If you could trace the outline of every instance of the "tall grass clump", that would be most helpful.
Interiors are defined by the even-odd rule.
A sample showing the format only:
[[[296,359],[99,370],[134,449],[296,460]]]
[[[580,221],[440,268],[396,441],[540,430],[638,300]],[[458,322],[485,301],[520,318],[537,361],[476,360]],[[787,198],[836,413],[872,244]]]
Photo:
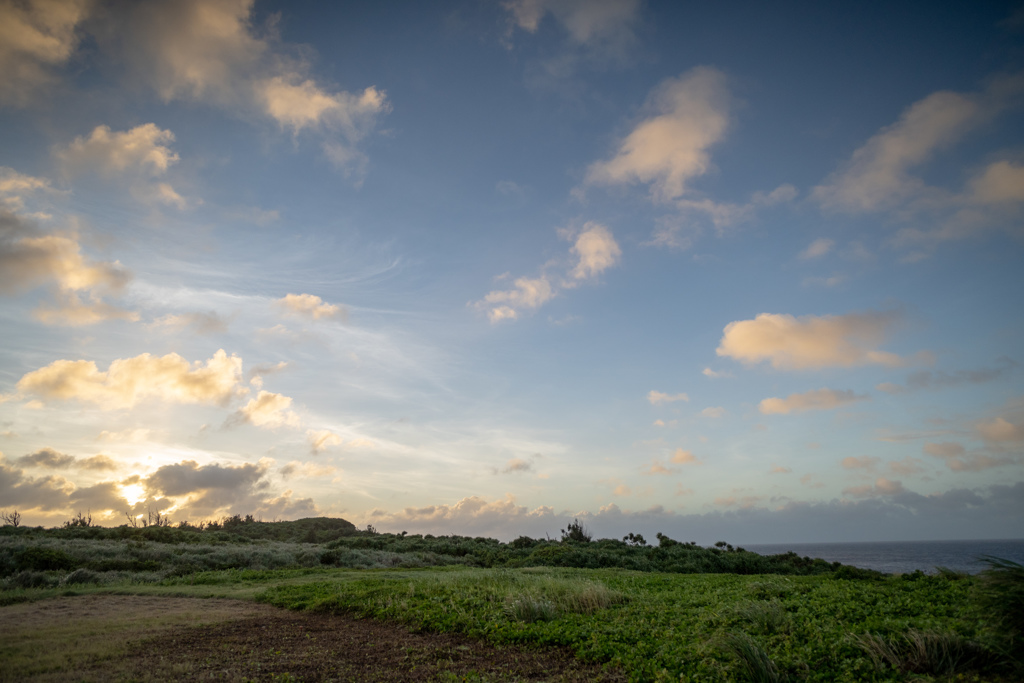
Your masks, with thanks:
[[[877,669],[882,670],[889,668],[905,673],[947,676],[983,668],[991,657],[979,644],[952,633],[933,633],[911,630],[905,634],[892,638],[886,638],[873,634],[865,634],[854,637],[854,642],[871,658]]]
[[[778,667],[768,654],[755,640],[745,633],[734,633],[726,636],[724,644],[726,652],[732,655],[736,662],[740,673],[741,679],[750,683],[781,683],[788,681],[788,677],[779,671]]]
[[[1008,560],[987,556],[980,559],[989,566],[980,573],[973,598],[983,620],[987,623],[987,634],[993,648],[1009,662],[1019,672],[1024,671],[1024,565]]]

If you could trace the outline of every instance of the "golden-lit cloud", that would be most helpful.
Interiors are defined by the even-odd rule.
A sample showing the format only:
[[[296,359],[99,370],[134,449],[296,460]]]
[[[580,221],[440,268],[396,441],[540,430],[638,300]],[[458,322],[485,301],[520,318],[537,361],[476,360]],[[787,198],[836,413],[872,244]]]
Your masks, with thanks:
[[[89,137],[78,137],[67,147],[55,153],[64,172],[70,175],[76,175],[87,172],[114,175],[129,173],[141,173],[152,176],[163,175],[180,157],[167,146],[176,139],[171,131],[161,129],[151,122],[128,130],[115,132],[105,125],[96,126]]]
[[[346,309],[340,305],[325,303],[320,296],[308,294],[289,294],[275,302],[279,306],[289,313],[317,320],[326,319],[335,319],[344,320],[347,315]]]
[[[729,98],[724,75],[718,70],[708,67],[697,67],[679,77],[665,81],[652,92],[645,107],[651,114],[639,122],[620,144],[612,159],[594,163],[588,168],[585,183],[595,185],[650,183],[653,198],[660,201],[672,200],[685,194],[689,181],[706,173],[710,165],[709,148],[723,138],[728,124]]]
[[[1020,202],[1024,201],[1024,166],[1003,160],[993,163],[986,167],[984,171],[970,182],[970,195],[973,201],[986,204],[996,204]]]
[[[575,241],[570,251],[578,258],[578,262],[571,272],[571,277],[577,280],[585,280],[596,276],[617,263],[621,257],[621,249],[607,227],[593,222],[587,222]]]
[[[608,228],[598,223],[587,222],[582,229],[565,228],[558,231],[561,236],[574,242],[569,252],[574,262],[568,266],[553,260],[544,266],[546,271],[565,268],[563,277],[543,273],[536,277],[520,277],[514,280],[512,288],[491,291],[481,300],[468,304],[479,310],[485,310],[491,323],[518,319],[522,312],[538,308],[556,296],[560,289],[571,289],[594,279],[609,268],[617,264],[621,257],[621,249]],[[501,280],[508,277],[507,273],[495,279]]]
[[[76,49],[79,39],[76,29],[87,16],[92,3],[88,0],[24,0],[0,2],[0,100],[7,104],[27,104],[38,89],[56,80],[55,71],[67,62]]]
[[[675,470],[666,467],[659,462],[653,460],[653,462],[641,469],[641,474],[648,475],[670,475],[675,473]]]
[[[496,290],[488,293],[481,302],[476,303],[477,307],[488,307],[488,316],[492,323],[504,320],[513,320],[517,318],[520,310],[537,308],[555,296],[554,289],[551,282],[545,276],[535,278],[521,277],[514,281],[514,288],[507,290]]]
[[[935,443],[929,442],[924,444],[922,449],[925,454],[942,459],[952,471],[967,471],[974,472],[1010,464],[1013,460],[1009,456],[999,455],[992,455],[985,453],[967,453],[966,449],[960,444],[955,442],[947,442]]]
[[[385,94],[370,86],[358,95],[345,92],[330,94],[318,86],[313,80],[295,81],[282,76],[276,76],[260,82],[256,86],[268,114],[284,127],[288,127],[297,133],[304,128],[333,124],[341,127],[350,139],[358,139],[375,116],[387,110],[388,106]]]
[[[208,102],[247,117],[256,111],[295,133],[312,128],[322,135],[325,156],[348,172],[354,170],[360,174],[366,158],[354,145],[372,130],[378,118],[391,109],[384,92],[372,85],[357,93],[332,89],[308,75],[309,64],[286,54],[271,27],[261,35],[252,22],[254,0],[169,0],[135,6],[123,13],[117,33],[121,55],[140,81],[154,88],[164,100],[189,99]]]
[[[981,91],[970,93],[943,91],[935,92],[910,106],[895,123],[884,128],[855,152],[849,162],[814,189],[813,196],[825,209],[855,213],[890,211],[905,223],[917,217],[927,217],[923,223],[908,225],[898,230],[889,243],[894,247],[914,249],[903,260],[910,262],[925,258],[938,243],[972,236],[995,227],[1018,233],[1024,204],[1024,167],[1008,158],[992,161],[960,189],[944,188],[927,184],[920,169],[940,152],[961,141],[968,133],[984,126],[1001,114],[1016,108],[1024,91],[1024,75],[991,77]]]
[[[799,394],[792,394],[784,399],[775,397],[763,399],[759,404],[759,411],[764,415],[797,413],[814,410],[830,410],[859,401],[869,399],[864,395],[858,395],[850,390],[841,391],[823,388]]]
[[[690,400],[687,394],[683,393],[673,394],[669,394],[655,390],[651,390],[647,395],[647,399],[651,405],[656,405],[680,401],[687,402]]]
[[[258,394],[239,410],[237,414],[241,421],[248,422],[259,427],[277,428],[283,426],[298,427],[300,423],[298,415],[289,409],[292,403],[292,398],[281,394],[261,390]]]
[[[810,316],[797,317],[786,314],[759,313],[754,319],[731,322],[724,329],[722,338],[716,352],[718,356],[729,357],[747,364],[769,361],[774,368],[782,370],[804,370],[877,364],[891,367],[904,365],[907,361],[899,356],[878,349],[892,327],[902,318],[897,312],[867,312],[842,315]]]
[[[10,211],[0,210],[0,294],[12,294],[42,285],[52,285],[54,302],[41,305],[33,315],[46,324],[81,326],[112,319],[137,320],[138,314],[124,310],[103,300],[103,295],[120,294],[132,275],[117,262],[97,262],[82,254],[78,235],[72,231],[61,233],[42,233],[20,216]]]
[[[726,414],[726,410],[722,407],[708,407],[701,410],[700,414],[701,416],[713,419],[717,419],[722,417]]]
[[[1024,442],[1024,421],[1020,422],[1013,422],[1009,421],[1003,417],[998,417],[990,421],[981,421],[975,425],[976,430],[983,439],[990,442],[1001,443],[1015,443]]]
[[[312,452],[316,454],[321,452],[332,446],[340,446],[343,441],[339,435],[329,430],[315,430],[309,429],[306,433]]]
[[[145,353],[135,357],[114,360],[106,371],[100,371],[95,362],[83,360],[58,360],[43,368],[27,373],[17,383],[18,393],[48,401],[75,400],[93,404],[104,410],[127,409],[148,398],[174,403],[195,404],[223,404],[247,390],[239,387],[242,370],[242,360],[236,356],[228,356],[224,350],[219,350],[204,363],[198,362],[192,364],[174,352],[160,357]]]
[[[703,464],[692,452],[681,448],[677,448],[670,458],[670,463],[683,465],[692,464]]]
[[[106,125],[97,126],[88,137],[77,137],[67,147],[54,152],[64,174],[69,177],[85,174],[124,179],[128,182],[132,195],[142,203],[172,206],[179,209],[187,208],[188,203],[169,183],[155,180],[165,174],[171,166],[179,161],[179,156],[168,145],[174,141],[174,134],[169,130],[163,130],[150,122],[125,131],[113,131]]]
[[[957,142],[969,131],[987,122],[1007,107],[1024,86],[1020,78],[996,78],[982,92],[968,94],[945,91],[936,92],[915,103],[902,113],[898,121],[879,132],[858,149],[843,169],[829,177],[824,184],[814,189],[814,197],[828,208],[849,211],[873,211],[892,207],[896,203],[918,198],[930,188],[909,172],[931,158],[936,152]],[[993,188],[1002,187],[1002,178],[994,179]],[[1000,190],[994,189],[994,198],[1003,196]],[[994,172],[1002,175],[1006,169],[1000,168]]]

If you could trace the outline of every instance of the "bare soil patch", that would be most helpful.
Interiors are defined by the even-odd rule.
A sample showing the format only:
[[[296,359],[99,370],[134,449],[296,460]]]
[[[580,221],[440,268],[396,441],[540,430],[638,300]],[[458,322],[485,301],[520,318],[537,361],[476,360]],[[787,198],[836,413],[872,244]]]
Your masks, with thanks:
[[[566,650],[496,647],[454,634],[412,633],[399,625],[329,614],[292,612],[241,601],[207,599],[130,596],[82,596],[0,608],[0,681],[196,681],[625,681],[623,673],[579,662]]]

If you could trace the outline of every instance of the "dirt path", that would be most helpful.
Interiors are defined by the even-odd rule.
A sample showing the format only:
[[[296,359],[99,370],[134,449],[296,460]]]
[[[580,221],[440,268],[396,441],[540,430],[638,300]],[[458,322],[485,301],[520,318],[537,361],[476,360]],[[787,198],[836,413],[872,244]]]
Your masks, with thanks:
[[[414,634],[397,625],[332,615],[287,611],[247,602],[210,599],[96,595],[64,598],[0,608],[0,681],[331,681],[625,681],[620,672],[603,672],[600,667],[581,664],[563,650],[495,647],[452,634]]]

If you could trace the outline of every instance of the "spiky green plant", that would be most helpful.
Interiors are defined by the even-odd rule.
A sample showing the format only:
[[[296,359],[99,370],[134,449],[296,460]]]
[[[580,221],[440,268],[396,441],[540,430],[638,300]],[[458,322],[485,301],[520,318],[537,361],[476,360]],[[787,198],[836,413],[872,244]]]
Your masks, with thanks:
[[[994,648],[1009,660],[1011,664],[1019,670],[1024,670],[1024,565],[1008,560],[984,555],[981,559],[989,567],[980,573],[974,596],[976,605],[980,610],[984,619],[988,622],[988,631]]]
[[[736,660],[742,679],[751,683],[783,683],[789,679],[780,672],[776,664],[767,653],[755,640],[745,633],[732,633],[725,638],[725,648]]]

